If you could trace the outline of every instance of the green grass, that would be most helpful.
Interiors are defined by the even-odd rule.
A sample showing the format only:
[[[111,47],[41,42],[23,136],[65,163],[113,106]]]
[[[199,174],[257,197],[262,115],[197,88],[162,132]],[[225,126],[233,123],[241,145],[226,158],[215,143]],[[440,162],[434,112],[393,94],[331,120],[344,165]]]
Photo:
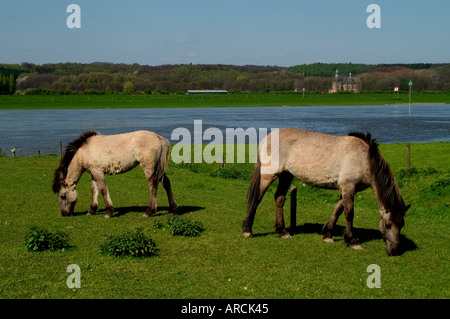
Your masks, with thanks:
[[[345,219],[339,220],[333,244],[323,244],[319,229],[330,218],[339,192],[307,187],[295,180],[298,191],[297,229],[291,239],[281,239],[274,231],[275,218],[273,197],[276,183],[267,192],[257,212],[253,239],[242,238],[241,223],[245,215],[245,195],[249,182],[243,175],[230,174],[226,178],[214,176],[213,172],[219,170],[252,172],[252,164],[228,164],[222,169],[219,164],[170,165],[167,172],[183,217],[203,224],[205,230],[195,237],[176,236],[155,226],[168,223],[169,215],[167,199],[161,187],[158,191],[158,211],[156,216],[149,218],[142,217],[148,203],[148,191],[143,172],[138,168],[126,174],[106,177],[116,210],[114,218],[104,219],[104,204],[100,198],[100,212],[93,216],[85,216],[90,204],[90,178],[85,174],[78,184],[79,198],[73,217],[61,217],[56,197],[51,190],[51,183],[59,158],[54,156],[20,158],[0,157],[0,298],[297,298],[449,298],[449,256],[450,160],[450,143],[431,143],[427,144],[411,144],[412,173],[406,172],[406,144],[381,145],[380,149],[398,178],[405,201],[411,205],[402,234],[408,250],[399,257],[388,257],[378,229],[379,213],[373,193],[370,189],[357,194],[355,201],[355,219],[356,235],[365,249],[358,251],[345,247],[341,236]],[[158,254],[149,258],[115,257],[102,254],[100,248],[110,234],[135,233],[139,228],[156,243]],[[68,233],[71,248],[63,251],[29,252],[25,246],[24,237],[33,225],[51,231]],[[69,289],[65,283],[69,275],[65,270],[72,263],[81,267],[81,289]],[[378,264],[381,269],[381,289],[369,289],[366,285],[369,264]],[[286,222],[289,226],[289,213],[285,213]],[[289,212],[288,200],[284,211]]]
[[[238,94],[216,95],[93,95],[58,95],[38,96],[26,95],[0,96],[0,109],[49,109],[72,108],[158,108],[181,107],[223,107],[246,106],[312,106],[335,105],[375,105],[409,103],[408,94],[403,92],[398,100],[393,93],[325,94],[307,94],[303,97],[302,93],[287,93],[285,94]],[[412,103],[450,103],[450,93],[414,93],[412,95]]]

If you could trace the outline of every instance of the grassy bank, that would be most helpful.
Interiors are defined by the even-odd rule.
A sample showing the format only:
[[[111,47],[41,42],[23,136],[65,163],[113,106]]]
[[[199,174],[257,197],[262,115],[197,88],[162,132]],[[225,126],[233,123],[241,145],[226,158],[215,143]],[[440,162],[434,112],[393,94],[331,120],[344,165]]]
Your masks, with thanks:
[[[51,95],[35,96],[31,95],[23,96],[0,96],[0,109],[48,109],[71,108],[156,108],[179,107],[219,107],[250,106],[311,106],[334,105],[375,105],[409,103],[408,93],[402,93],[398,100],[395,94],[379,93],[339,94],[311,94],[291,93],[289,94],[238,94],[216,95]],[[412,93],[412,103],[450,103],[450,93]]]
[[[116,210],[116,216],[108,220],[104,218],[104,204],[100,199],[100,212],[93,216],[85,216],[90,202],[90,180],[85,174],[78,184],[79,198],[73,217],[61,217],[56,197],[51,191],[51,183],[59,158],[54,156],[20,158],[0,157],[0,298],[449,298],[449,255],[450,163],[448,159],[450,143],[411,144],[412,170],[406,171],[406,144],[381,145],[380,149],[396,175],[406,202],[411,205],[401,237],[407,250],[399,257],[388,257],[378,229],[379,214],[373,192],[368,189],[355,197],[355,220],[356,234],[364,249],[358,252],[344,246],[341,236],[345,219],[338,220],[334,244],[323,244],[320,232],[321,226],[329,219],[339,195],[337,191],[319,190],[294,182],[299,189],[297,227],[291,240],[280,239],[273,229],[275,219],[273,198],[276,183],[268,190],[257,213],[254,228],[255,238],[245,239],[241,233],[241,223],[245,213],[245,196],[253,164],[227,164],[224,169],[218,164],[170,164],[168,172],[182,217],[202,222],[206,230],[197,237],[176,237],[165,231],[154,227],[155,223],[164,223],[168,217],[168,203],[161,187],[158,192],[158,214],[151,218],[142,218],[148,202],[148,191],[142,170],[138,168],[126,174],[106,178]],[[140,227],[154,240],[159,251],[158,256],[143,259],[113,257],[100,254],[100,246],[109,235],[135,230]],[[44,227],[51,231],[68,233],[72,247],[63,251],[35,253],[26,250],[23,237],[32,226]],[[69,289],[65,283],[69,275],[65,270],[72,263],[81,267],[81,289]],[[381,289],[369,289],[366,285],[369,264],[378,264],[381,270]],[[289,213],[284,215],[289,226]],[[286,211],[290,208],[287,200]]]

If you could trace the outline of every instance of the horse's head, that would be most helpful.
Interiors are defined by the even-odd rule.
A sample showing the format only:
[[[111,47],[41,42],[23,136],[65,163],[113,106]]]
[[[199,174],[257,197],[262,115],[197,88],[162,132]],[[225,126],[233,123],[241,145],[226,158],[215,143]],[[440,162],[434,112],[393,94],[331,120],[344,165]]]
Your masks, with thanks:
[[[383,235],[383,240],[385,241],[387,254],[390,256],[395,256],[399,254],[400,236],[400,232],[405,223],[404,220],[404,215],[410,206],[404,207],[402,212],[398,212],[394,217],[393,213],[388,211],[381,214],[381,218],[379,226],[380,230]]]
[[[70,187],[66,185],[63,184],[57,193],[60,207],[60,209],[62,216],[69,216],[73,215],[74,209],[77,199],[78,195],[76,190],[75,187]]]
[[[74,166],[76,167],[74,176],[78,176],[77,178],[67,179],[69,171],[69,167],[76,153],[87,141],[91,137],[99,134],[94,131],[86,131],[73,141],[67,145],[65,152],[61,159],[60,163],[54,174],[53,184],[52,186],[53,192],[57,194],[60,206],[61,213],[63,216],[72,215],[73,213],[77,198],[78,195],[76,191],[76,184],[82,173],[83,172],[80,167]],[[81,171],[76,172],[77,168]]]

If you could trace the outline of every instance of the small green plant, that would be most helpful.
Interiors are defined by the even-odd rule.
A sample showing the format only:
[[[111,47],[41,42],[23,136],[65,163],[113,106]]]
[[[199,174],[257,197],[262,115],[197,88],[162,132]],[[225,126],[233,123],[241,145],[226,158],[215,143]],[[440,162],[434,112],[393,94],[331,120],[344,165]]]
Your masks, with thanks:
[[[411,169],[401,169],[396,175],[397,180],[400,187],[404,187],[407,183],[409,181],[414,181],[422,177],[435,175],[440,173],[436,170],[437,169],[431,168],[426,169],[420,168],[418,169],[414,167],[409,168]]]
[[[212,177],[219,177],[227,179],[233,179],[248,180],[251,178],[251,174],[247,171],[239,169],[232,167],[228,168],[222,167],[221,168],[214,170],[213,170],[208,174]]]
[[[437,170],[433,168],[423,169],[422,168],[418,169],[414,167],[413,167],[409,169],[402,169],[398,172],[397,177],[399,179],[404,179],[409,177],[426,176],[438,174]]]
[[[426,188],[426,192],[431,193],[437,196],[437,195],[441,196],[442,195],[450,194],[450,178],[446,178],[448,179],[440,179],[436,181],[427,189]]]
[[[153,228],[156,230],[163,229],[165,228],[165,224],[158,220],[156,220],[153,225]]]
[[[188,219],[182,218],[176,215],[168,218],[165,224],[160,221],[155,221],[152,227],[156,230],[163,229],[169,230],[172,235],[177,236],[184,236],[193,237],[198,236],[201,232],[205,230],[204,226],[201,222],[197,221],[192,221]]]
[[[45,229],[34,226],[30,230],[25,236],[25,245],[28,251],[35,251],[39,252],[47,250],[62,250],[69,247],[69,237],[67,233],[61,232],[57,232],[53,233]]]
[[[118,235],[110,235],[106,240],[101,246],[100,249],[103,254],[107,254],[115,256],[149,257],[157,254],[157,250],[156,246],[154,242],[149,236],[145,235],[142,228],[138,228],[135,233],[133,233],[128,231]]]
[[[182,169],[186,169],[195,173],[198,173],[198,167],[194,165],[191,163],[187,163],[181,162],[183,163],[174,163],[172,164],[173,166],[174,167]]]
[[[192,220],[182,218],[178,216],[172,216],[168,219],[167,224],[172,234],[176,236],[178,235],[185,236],[192,236],[190,237],[198,236],[205,229],[202,223],[198,221],[190,221]]]

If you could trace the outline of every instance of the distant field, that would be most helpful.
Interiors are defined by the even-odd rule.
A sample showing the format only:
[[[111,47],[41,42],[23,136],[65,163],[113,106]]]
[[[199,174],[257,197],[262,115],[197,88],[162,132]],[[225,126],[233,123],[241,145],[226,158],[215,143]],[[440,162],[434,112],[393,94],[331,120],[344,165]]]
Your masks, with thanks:
[[[450,143],[411,144],[412,170],[406,171],[406,144],[381,145],[380,149],[396,176],[407,204],[413,204],[407,213],[401,239],[406,251],[399,257],[388,257],[378,228],[379,214],[374,194],[370,189],[355,195],[355,236],[360,240],[363,250],[358,251],[345,247],[342,238],[345,222],[342,215],[335,230],[335,244],[324,244],[320,233],[321,227],[330,217],[339,196],[338,191],[315,189],[294,181],[298,189],[297,225],[291,239],[282,239],[274,232],[275,216],[274,195],[277,182],[268,190],[256,214],[253,238],[242,238],[241,222],[245,215],[245,195],[253,168],[252,164],[226,164],[225,169],[219,164],[169,164],[168,172],[182,217],[204,223],[205,231],[198,237],[175,237],[166,231],[155,228],[155,223],[164,223],[168,217],[168,202],[161,186],[158,191],[158,211],[156,217],[142,218],[148,202],[148,190],[144,175],[140,168],[119,176],[107,176],[107,183],[117,212],[113,218],[105,220],[103,200],[99,201],[99,213],[93,216],[85,216],[90,203],[90,178],[85,174],[78,183],[79,199],[73,217],[61,217],[57,200],[51,189],[52,174],[59,161],[58,156],[22,157],[0,157],[0,299],[52,298],[131,298],[148,299],[171,298],[274,298],[302,299],[309,298],[378,298],[385,299],[426,298],[449,299],[449,289],[450,163],[449,159]],[[135,230],[140,227],[154,240],[159,251],[159,256],[141,259],[129,257],[118,258],[100,254],[100,246],[109,235]],[[30,252],[25,249],[24,236],[32,226],[44,227],[53,232],[62,231],[68,233],[72,247],[64,251]],[[66,282],[69,275],[65,270],[69,264],[78,264],[81,270],[81,288],[68,289]],[[369,289],[365,283],[368,277],[367,266],[377,264],[380,268],[381,288]],[[289,213],[285,213],[286,223],[290,224]],[[288,198],[284,211],[290,211]]]
[[[6,95],[0,96],[0,109],[50,109],[73,108],[158,108],[181,107],[218,107],[251,106],[312,106],[335,105],[369,105],[400,104],[409,102],[407,93],[401,93],[399,99],[392,93],[326,94],[309,94],[295,93],[277,94],[238,94],[216,95],[111,95],[32,95],[22,96],[16,95],[10,96]],[[450,93],[412,93],[412,103],[450,103]]]

